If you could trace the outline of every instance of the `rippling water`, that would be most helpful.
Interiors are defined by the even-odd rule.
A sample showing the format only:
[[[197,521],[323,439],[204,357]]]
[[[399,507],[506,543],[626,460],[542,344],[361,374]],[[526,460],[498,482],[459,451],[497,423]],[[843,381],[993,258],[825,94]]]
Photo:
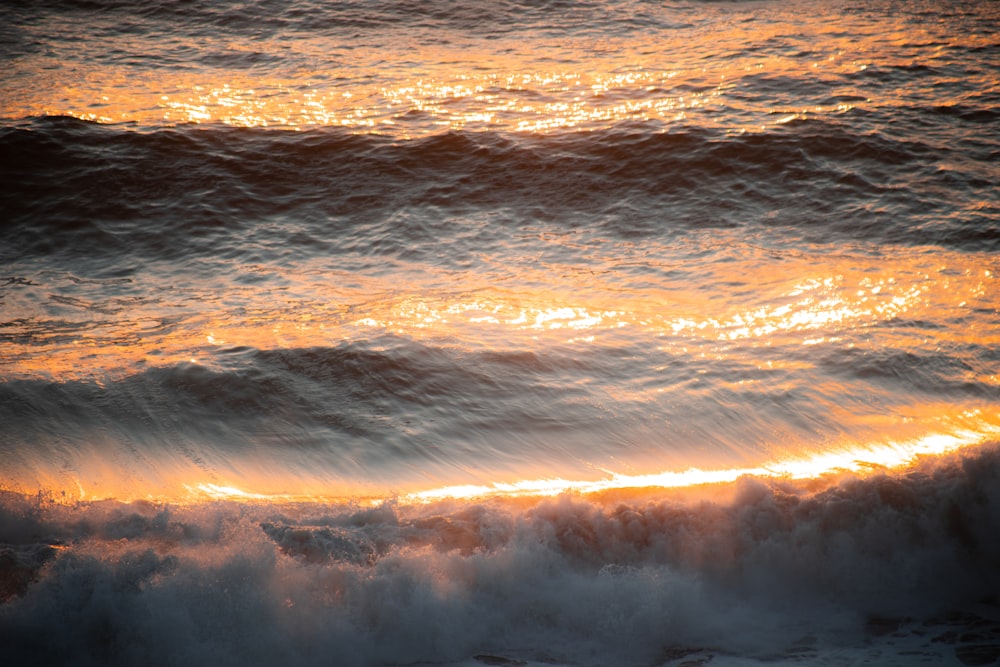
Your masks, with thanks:
[[[1000,159],[1000,5],[983,2],[591,2],[52,2],[7,3],[0,12],[0,592],[0,632],[16,657],[75,664],[189,663],[638,665],[800,663],[836,664],[993,661],[1000,655],[997,435],[1000,431]]]

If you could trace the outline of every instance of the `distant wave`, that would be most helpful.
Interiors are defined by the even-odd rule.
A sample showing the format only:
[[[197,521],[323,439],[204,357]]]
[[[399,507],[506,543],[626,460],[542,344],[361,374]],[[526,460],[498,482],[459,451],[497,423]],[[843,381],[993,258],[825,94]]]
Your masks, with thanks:
[[[225,240],[270,217],[295,215],[304,233],[283,240],[308,252],[337,249],[324,240],[339,230],[365,234],[359,224],[376,227],[400,208],[458,214],[484,208],[514,211],[522,219],[540,218],[568,225],[590,224],[620,238],[639,238],[713,227],[784,229],[824,243],[845,239],[990,251],[1000,248],[1000,227],[977,203],[992,185],[980,169],[990,155],[949,154],[949,149],[915,140],[855,133],[849,125],[813,120],[792,123],[779,132],[730,136],[695,128],[666,132],[625,124],[604,131],[574,132],[539,137],[456,131],[407,141],[328,129],[299,132],[221,127],[188,127],[142,132],[63,118],[44,118],[0,130],[0,201],[7,212],[6,257],[44,253],[136,253],[153,258],[230,252]],[[378,252],[399,255],[424,234],[442,231],[395,225]],[[953,168],[940,169],[941,159],[953,160]]]

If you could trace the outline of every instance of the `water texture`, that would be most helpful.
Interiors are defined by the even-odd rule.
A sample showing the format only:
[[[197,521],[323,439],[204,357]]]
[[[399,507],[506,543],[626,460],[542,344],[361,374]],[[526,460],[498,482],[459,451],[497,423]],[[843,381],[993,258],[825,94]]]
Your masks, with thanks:
[[[0,637],[16,661],[62,664],[538,665],[993,664],[1000,656],[996,477],[1000,406],[1000,5],[987,2],[269,2],[51,2],[6,2],[0,13]]]

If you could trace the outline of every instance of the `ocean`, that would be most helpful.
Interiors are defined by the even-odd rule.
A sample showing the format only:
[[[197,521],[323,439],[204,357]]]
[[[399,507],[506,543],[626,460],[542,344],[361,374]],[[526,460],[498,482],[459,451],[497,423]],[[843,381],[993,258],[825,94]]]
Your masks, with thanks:
[[[11,665],[513,666],[1000,665],[1000,3],[981,1],[809,0],[698,1],[198,0],[25,0],[0,6],[0,662]]]

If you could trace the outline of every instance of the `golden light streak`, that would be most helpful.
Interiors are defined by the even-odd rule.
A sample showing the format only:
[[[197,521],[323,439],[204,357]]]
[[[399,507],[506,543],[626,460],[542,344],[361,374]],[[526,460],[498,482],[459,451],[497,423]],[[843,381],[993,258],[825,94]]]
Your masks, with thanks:
[[[211,499],[257,500],[268,499],[268,495],[247,492],[232,486],[228,486],[213,484],[202,483],[194,486],[184,485],[189,494],[196,497],[202,495]]]
[[[230,461],[232,473],[229,480],[212,475],[186,464],[157,465],[156,479],[130,481],[115,474],[115,464],[100,460],[92,460],[73,475],[61,471],[37,480],[39,493],[44,489],[52,502],[66,504],[112,500],[129,503],[138,500],[186,505],[220,501],[243,503],[304,503],[374,505],[390,500],[403,504],[424,504],[444,500],[527,499],[569,494],[587,495],[620,490],[654,491],[730,484],[744,477],[795,481],[814,480],[846,473],[862,476],[875,473],[901,471],[923,459],[944,456],[992,443],[1000,444],[1000,413],[976,408],[938,419],[938,427],[906,439],[864,442],[808,453],[789,454],[755,465],[714,468],[693,467],[647,473],[621,473],[609,471],[600,479],[572,479],[543,476],[488,483],[453,484],[428,488],[414,488],[414,482],[380,483],[348,482],[303,470],[298,473],[283,469],[278,463]],[[3,488],[23,493],[35,493],[30,486],[16,485]],[[85,484],[84,478],[102,480]]]
[[[360,505],[374,505],[385,500],[383,498],[369,497],[356,495],[348,497],[330,494],[310,493],[271,493],[246,491],[235,486],[203,482],[195,484],[182,484],[183,493],[178,495],[164,494],[148,494],[141,499],[146,500],[168,502],[180,505],[188,505],[214,501],[222,501],[252,503],[262,502],[273,503],[342,503],[349,502]],[[124,500],[134,500],[135,498],[125,497]],[[117,496],[108,496],[117,499],[123,499]]]
[[[814,479],[828,474],[847,472],[861,474],[877,469],[902,469],[924,456],[941,456],[989,441],[1000,435],[1000,424],[983,421],[978,428],[930,434],[912,440],[863,445],[798,457],[789,457],[754,467],[703,470],[698,468],[637,475],[615,474],[608,478],[593,481],[567,480],[557,478],[524,480],[508,483],[451,486],[412,493],[402,497],[405,502],[426,503],[447,499],[465,499],[530,496],[552,496],[566,493],[589,494],[618,489],[667,489],[733,482],[742,477],[780,478],[793,480]]]

